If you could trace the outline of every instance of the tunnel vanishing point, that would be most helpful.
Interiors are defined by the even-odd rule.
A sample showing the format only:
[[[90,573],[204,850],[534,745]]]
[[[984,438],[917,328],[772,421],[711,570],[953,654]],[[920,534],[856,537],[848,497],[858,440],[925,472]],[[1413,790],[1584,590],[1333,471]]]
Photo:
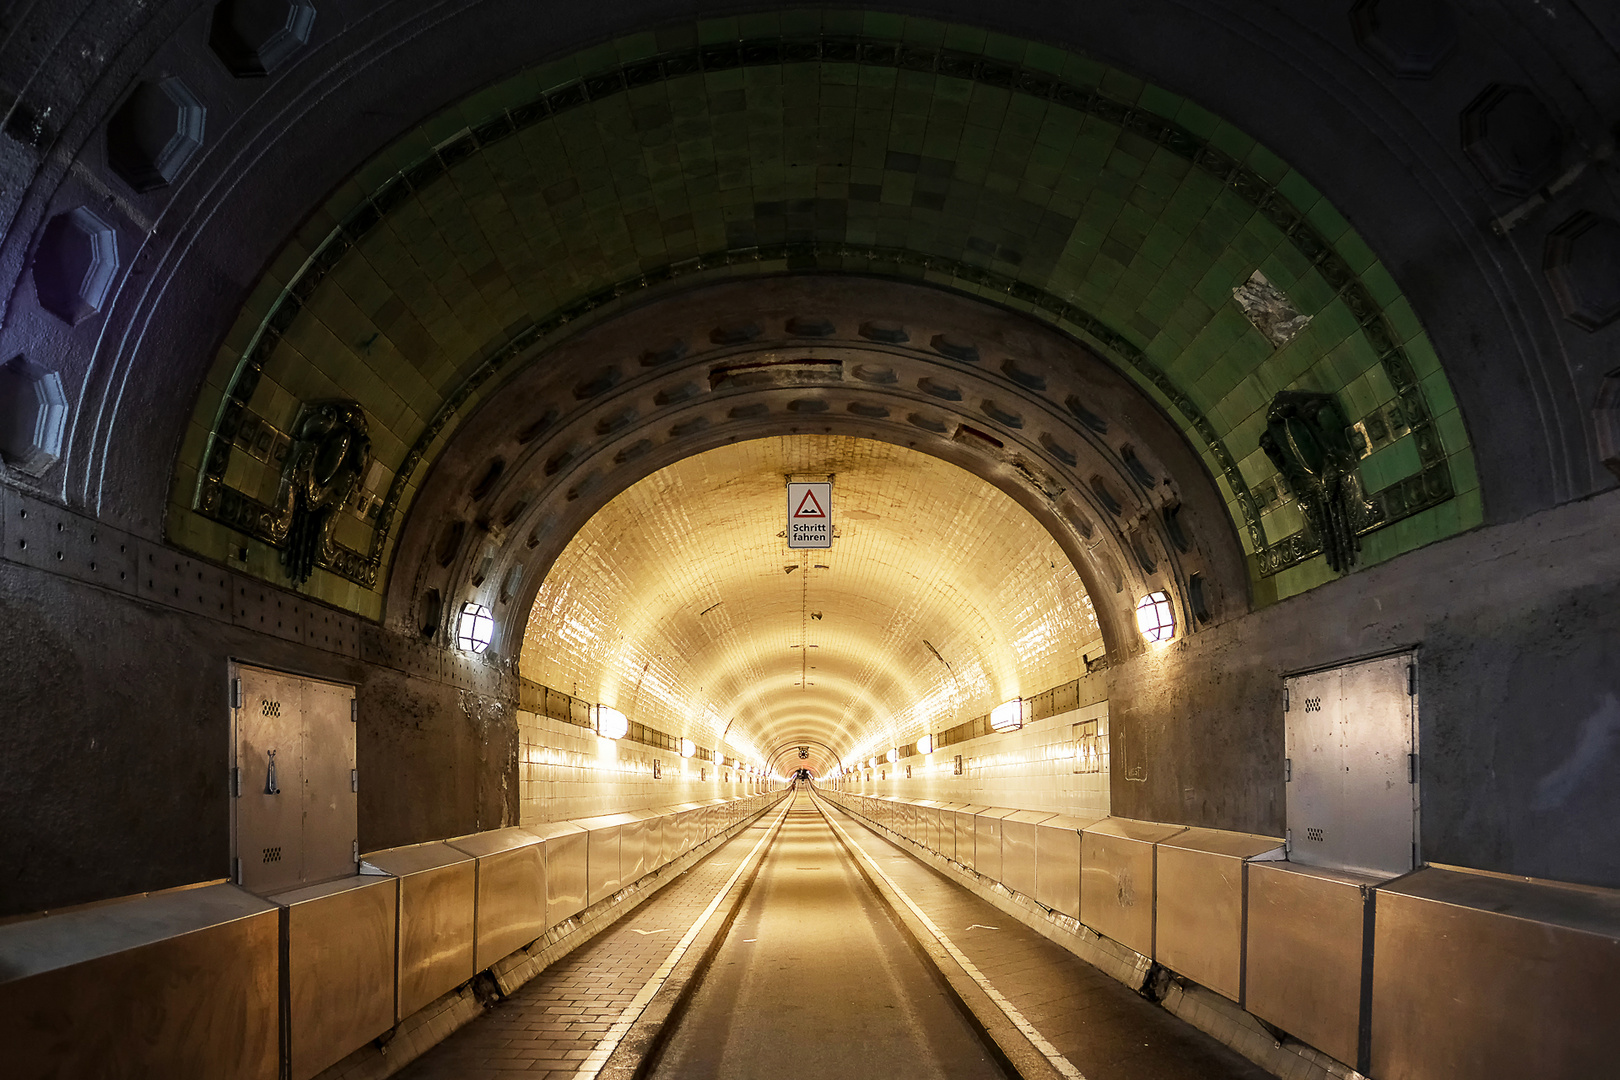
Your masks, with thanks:
[[[1546,1077],[1620,1077],[1620,7],[1606,0],[1095,0],[893,0],[882,6],[655,0],[21,0],[0,9],[0,1074],[16,1077],[480,1077],[522,1048],[556,1076],[839,1075]],[[532,1024],[583,984],[606,1013],[541,1040]]]

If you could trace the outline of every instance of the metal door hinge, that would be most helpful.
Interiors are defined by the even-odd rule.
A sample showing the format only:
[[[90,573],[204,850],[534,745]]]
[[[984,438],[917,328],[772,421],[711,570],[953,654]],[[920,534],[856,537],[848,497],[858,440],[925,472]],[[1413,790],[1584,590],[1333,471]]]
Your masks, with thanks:
[[[233,678],[230,682],[230,708],[239,710],[242,706],[242,683],[240,678]]]
[[[1416,690],[1416,669],[1415,664],[1408,664],[1408,696],[1415,696]]]
[[[1293,843],[1292,830],[1288,829],[1285,833],[1285,840],[1284,849],[1286,853],[1291,853]]]
[[[357,723],[357,699],[351,699],[350,706],[351,704],[351,723]]]
[[[233,861],[233,878],[234,882],[237,886],[241,886],[242,882],[242,862],[240,858],[235,858]]]
[[[1415,753],[1408,753],[1408,780],[1409,784],[1416,784],[1418,776],[1418,755]]]
[[[1284,711],[1287,712],[1290,710],[1290,689],[1285,684],[1284,691]]]
[[[1284,766],[1285,778],[1285,783],[1292,781],[1292,763],[1291,758],[1285,758]]]
[[[358,792],[358,776],[357,769],[351,769],[351,792]]]
[[[358,864],[360,860],[358,844],[358,840],[356,839],[352,841],[351,851],[352,853],[352,860]]]
[[[229,782],[231,795],[234,797],[240,798],[242,794],[242,786],[241,779],[242,773],[240,767],[235,767],[230,770],[230,778]]]

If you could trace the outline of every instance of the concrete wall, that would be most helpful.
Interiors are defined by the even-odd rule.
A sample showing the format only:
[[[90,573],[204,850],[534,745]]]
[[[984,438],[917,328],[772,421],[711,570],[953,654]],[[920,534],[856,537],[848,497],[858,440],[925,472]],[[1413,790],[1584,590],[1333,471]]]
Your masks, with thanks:
[[[1481,529],[1321,587],[1310,593],[1181,641],[1108,674],[1114,752],[1113,813],[1124,816],[1277,835],[1283,828],[1282,674],[1417,645],[1423,855],[1426,860],[1588,884],[1620,885],[1620,848],[1613,843],[1613,822],[1620,819],[1620,791],[1609,780],[1620,771],[1620,708],[1615,671],[1620,670],[1620,494],[1611,492],[1509,524]],[[1126,779],[1139,766],[1141,782]]]

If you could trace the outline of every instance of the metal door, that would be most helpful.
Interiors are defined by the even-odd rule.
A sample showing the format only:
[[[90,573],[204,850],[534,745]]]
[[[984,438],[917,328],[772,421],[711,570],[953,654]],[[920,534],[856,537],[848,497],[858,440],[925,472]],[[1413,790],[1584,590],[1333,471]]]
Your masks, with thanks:
[[[229,670],[233,725],[233,868],[238,885],[265,895],[350,874],[356,871],[357,807],[352,687],[234,663]]]
[[[1285,683],[1285,782],[1289,861],[1369,874],[1396,875],[1412,869],[1418,862],[1418,809],[1415,657],[1406,653],[1288,678]]]

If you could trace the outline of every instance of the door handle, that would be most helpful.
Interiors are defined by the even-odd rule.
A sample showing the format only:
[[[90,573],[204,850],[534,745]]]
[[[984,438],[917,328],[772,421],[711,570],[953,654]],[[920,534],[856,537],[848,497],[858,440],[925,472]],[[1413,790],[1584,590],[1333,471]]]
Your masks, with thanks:
[[[276,764],[276,749],[268,750],[268,763],[266,781],[264,793],[268,795],[278,795],[280,791],[277,781]]]

